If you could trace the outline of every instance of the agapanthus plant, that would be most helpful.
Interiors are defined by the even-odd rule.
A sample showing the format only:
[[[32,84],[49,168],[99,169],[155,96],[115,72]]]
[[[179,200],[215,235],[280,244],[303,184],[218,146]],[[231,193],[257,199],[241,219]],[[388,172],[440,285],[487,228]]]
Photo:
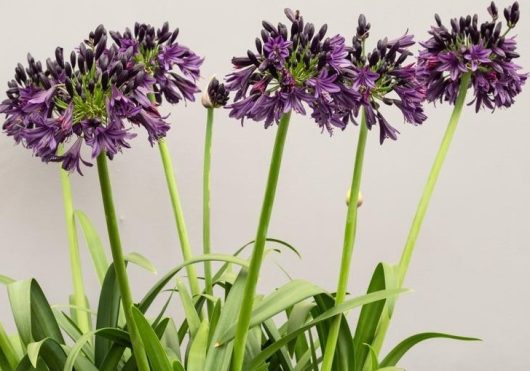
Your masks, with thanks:
[[[345,128],[348,116],[346,114],[355,101],[356,92],[345,84],[346,76],[352,74],[351,63],[347,58],[348,54],[344,38],[339,35],[326,38],[327,24],[317,30],[312,23],[305,23],[299,12],[286,9],[285,13],[291,24],[290,28],[281,22],[276,26],[266,21],[262,22],[261,38],[257,38],[255,42],[256,52],[248,51],[246,57],[236,57],[231,60],[236,70],[227,77],[227,89],[235,92],[234,102],[226,107],[230,109],[230,116],[242,120],[246,118],[256,121],[263,121],[266,128],[277,122],[278,126],[270,167],[268,180],[242,305],[235,339],[233,364],[236,371],[240,371],[243,366],[244,353],[256,287],[263,256],[266,237],[274,200],[284,146],[291,113],[306,114],[306,106],[312,111],[312,117],[319,127],[331,132],[334,127]]]
[[[355,100],[343,117],[357,123],[357,117],[361,115],[359,137],[356,152],[354,169],[350,191],[351,195],[359,195],[368,130],[378,123],[381,144],[388,138],[396,140],[398,132],[385,118],[381,112],[382,105],[395,106],[401,111],[406,122],[416,125],[423,123],[426,118],[422,106],[425,95],[425,90],[416,77],[416,65],[408,59],[412,54],[408,49],[414,44],[413,35],[407,34],[395,39],[389,40],[385,38],[378,41],[375,49],[371,53],[366,54],[366,45],[371,26],[364,15],[359,15],[358,24],[347,59],[352,63],[352,75],[346,78],[346,83],[354,92]],[[350,202],[348,206],[340,270],[335,299],[335,305],[340,305],[346,298],[348,281],[356,234],[357,212],[357,202]],[[330,370],[332,366],[341,323],[341,316],[337,316],[332,324],[327,342],[322,365],[322,370]]]
[[[450,29],[444,26],[439,16],[435,15],[436,25],[430,29],[431,38],[421,44],[418,60],[418,79],[427,87],[426,98],[431,102],[439,101],[454,104],[454,108],[416,211],[399,264],[396,267],[396,286],[402,287],[422,224],[433,192],[460,118],[468,90],[473,88],[474,98],[469,104],[474,105],[477,112],[484,107],[493,111],[497,108],[507,108],[513,104],[515,96],[519,94],[527,78],[527,74],[521,73],[521,68],[512,61],[518,57],[515,36],[509,37],[509,33],[516,25],[520,16],[519,6],[517,2],[503,10],[507,28],[503,32],[496,5],[492,2],[488,9],[492,19],[479,25],[477,14],[452,19]],[[388,317],[381,316],[378,326],[378,333],[372,344],[376,355],[381,348],[392,314],[392,309],[388,309]]]

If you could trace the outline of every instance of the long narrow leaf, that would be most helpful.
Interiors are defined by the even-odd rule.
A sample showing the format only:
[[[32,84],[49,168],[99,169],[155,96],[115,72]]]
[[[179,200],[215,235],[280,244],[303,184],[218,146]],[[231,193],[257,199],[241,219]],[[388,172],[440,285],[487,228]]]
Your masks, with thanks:
[[[1,323],[0,324],[0,351],[3,355],[7,364],[8,364],[11,369],[15,368],[19,361],[19,358],[14,346],[11,342]],[[6,366],[3,367],[7,368]]]
[[[92,258],[95,270],[100,283],[102,284],[109,265],[101,240],[95,228],[87,216],[80,210],[76,210],[74,213],[79,223],[84,234],[88,249]]]
[[[118,321],[120,306],[120,293],[113,263],[111,264],[108,269],[102,284],[99,300],[96,324],[96,328],[99,329],[108,327],[112,328],[118,326]],[[96,336],[95,341],[95,364],[99,367],[112,346],[112,342],[99,336]]]
[[[217,343],[217,339],[238,320],[240,309],[240,305],[244,291],[247,275],[247,269],[242,269],[230,290],[211,341],[209,345],[205,366],[205,370],[227,371],[230,367],[231,353],[233,346],[233,341],[223,345]]]
[[[132,309],[133,318],[145,347],[147,356],[153,370],[162,371],[172,371],[172,366],[162,345],[154,330],[145,318],[140,310],[133,306]]]
[[[465,341],[481,341],[477,338],[465,337],[442,333],[431,332],[427,332],[414,335],[404,340],[395,347],[390,352],[383,360],[380,364],[380,367],[384,367],[395,366],[404,355],[413,347],[417,344],[421,342],[429,339],[438,338],[442,338]]]
[[[198,314],[193,304],[193,300],[182,280],[178,279],[176,283],[178,291],[185,314],[189,329],[191,338],[194,338],[200,326],[201,322]]]
[[[384,300],[379,301],[368,304],[362,307],[353,340],[354,344],[354,363],[355,367],[354,371],[362,371],[364,365],[368,358],[370,349],[366,344],[371,346],[376,334],[377,328],[386,303],[387,302]],[[373,274],[368,288],[367,293],[383,290],[387,288],[385,284],[385,273],[382,264],[378,264]]]
[[[205,370],[204,366],[208,344],[208,337],[209,327],[208,320],[204,319],[201,323],[196,335],[193,339],[190,348],[187,365],[187,371],[203,371]]]

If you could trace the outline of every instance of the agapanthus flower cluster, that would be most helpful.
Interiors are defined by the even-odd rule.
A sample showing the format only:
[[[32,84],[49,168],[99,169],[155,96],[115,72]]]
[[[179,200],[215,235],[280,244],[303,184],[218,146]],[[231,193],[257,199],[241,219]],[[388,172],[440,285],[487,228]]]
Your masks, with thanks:
[[[163,98],[172,105],[184,100],[194,101],[196,93],[200,91],[196,84],[200,74],[200,69],[203,59],[186,47],[176,41],[179,34],[179,28],[171,32],[167,22],[157,31],[152,25],[135,23],[133,33],[127,28],[123,34],[110,31],[111,36],[118,46],[121,53],[128,53],[132,56],[131,65],[142,65],[144,70],[152,79],[146,89],[153,90],[156,102],[161,103]],[[177,73],[176,68],[182,73]]]
[[[354,92],[344,85],[343,77],[350,72],[351,63],[346,58],[348,54],[344,38],[340,35],[325,37],[327,30],[326,24],[317,31],[312,23],[305,23],[299,13],[286,8],[285,13],[291,23],[290,27],[280,23],[276,26],[266,21],[262,22],[261,38],[256,38],[255,45],[256,51],[248,51],[246,56],[233,58],[232,62],[236,70],[227,77],[227,89],[235,92],[234,103],[227,106],[230,110],[230,116],[242,120],[248,118],[257,121],[264,121],[266,127],[278,122],[283,114],[292,110],[301,114],[307,114],[304,105],[308,105],[312,112],[312,116],[321,128],[331,131],[333,127],[345,128],[344,113],[352,103]]]
[[[160,99],[161,93],[174,103],[182,97],[173,91],[174,86],[189,86],[189,82],[181,83],[184,79],[171,70],[172,65],[181,63],[182,54],[173,57],[156,57],[156,61],[138,60],[138,50],[148,50],[141,44],[154,45],[150,52],[165,50],[168,45],[172,46],[178,32],[167,32],[167,23],[154,38],[152,28],[146,28],[147,36],[137,45],[132,38],[130,47],[125,47],[125,40],[118,45],[107,46],[107,32],[101,24],[65,61],[62,48],[57,47],[54,60],[48,58],[45,68],[29,54],[27,68],[19,64],[15,70],[15,79],[8,83],[7,98],[0,106],[0,112],[7,116],[2,128],[8,135],[14,137],[15,141],[33,150],[34,155],[46,162],[52,161],[61,162],[64,169],[69,171],[76,170],[81,174],[81,163],[91,167],[91,163],[81,158],[82,143],[90,147],[92,159],[104,152],[110,159],[124,148],[130,148],[129,141],[136,135],[130,131],[135,126],[141,126],[146,129],[151,144],[165,136],[170,127],[160,113],[152,97]],[[198,75],[198,63],[193,61],[193,67],[184,62],[186,73]],[[188,93],[194,89],[182,88],[186,91],[185,98],[190,99]],[[64,153],[60,152],[60,145],[65,146]],[[189,50],[183,54],[190,55]]]
[[[356,34],[353,38],[348,58],[353,65],[353,76],[351,80],[352,87],[357,93],[357,100],[349,116],[354,121],[362,107],[366,116],[366,123],[369,128],[378,123],[380,131],[380,144],[387,138],[395,140],[399,131],[390,125],[381,112],[381,103],[388,105],[394,105],[401,110],[406,122],[414,124],[421,124],[427,118],[423,111],[422,105],[425,95],[425,90],[416,77],[416,68],[414,63],[406,63],[408,57],[413,54],[407,49],[414,44],[413,36],[408,34],[393,40],[383,39],[378,41],[376,48],[366,55],[365,48],[366,41],[369,36],[370,24],[366,20],[365,15],[360,15]]]
[[[505,9],[504,14],[507,28],[504,32],[496,5],[492,2],[488,9],[492,19],[479,25],[477,15],[451,19],[449,28],[444,25],[438,15],[435,16],[436,24],[429,32],[432,37],[421,45],[424,49],[420,51],[418,65],[418,77],[427,87],[427,100],[432,101],[447,101],[453,105],[456,100],[462,76],[467,73],[471,74],[471,85],[474,91],[474,100],[470,104],[474,103],[477,113],[482,106],[493,110],[497,107],[510,107],[514,102],[514,97],[521,92],[522,87],[528,76],[519,72],[521,68],[512,61],[520,56],[516,51],[516,43],[515,36],[509,37],[508,34],[517,24],[520,14],[519,6],[517,2]]]

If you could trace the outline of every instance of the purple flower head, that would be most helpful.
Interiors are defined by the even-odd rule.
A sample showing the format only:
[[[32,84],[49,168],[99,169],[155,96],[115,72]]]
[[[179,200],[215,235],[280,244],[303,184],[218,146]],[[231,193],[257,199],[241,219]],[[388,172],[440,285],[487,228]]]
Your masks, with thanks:
[[[305,116],[308,107],[312,112],[311,116],[319,126],[331,133],[333,127],[345,128],[343,117],[345,108],[353,98],[350,89],[345,86],[345,77],[353,72],[351,62],[347,59],[348,53],[343,37],[338,35],[330,38],[325,36],[327,31],[326,24],[316,31],[314,24],[305,23],[299,12],[286,9],[285,13],[291,24],[289,27],[281,22],[276,26],[266,21],[262,22],[263,27],[260,38],[255,41],[256,52],[248,51],[246,56],[232,58],[235,71],[226,77],[226,89],[235,92],[234,102],[226,106],[230,111],[230,116],[242,120],[246,118],[256,121],[264,121],[265,127],[278,123],[282,115],[292,110]]]
[[[358,21],[357,33],[353,38],[352,45],[348,57],[353,65],[352,72],[349,77],[349,88],[354,92],[352,102],[348,107],[348,111],[344,113],[343,120],[356,122],[356,117],[363,108],[368,128],[378,123],[380,132],[380,143],[389,138],[393,140],[397,139],[398,131],[388,123],[381,112],[382,103],[389,106],[394,105],[402,112],[405,121],[412,124],[422,124],[426,118],[422,106],[425,95],[425,91],[416,76],[415,66],[411,64],[403,64],[412,53],[407,49],[414,44],[412,35],[406,34],[396,39],[390,41],[386,38],[378,41],[377,46],[374,50],[366,55],[364,50],[371,26],[362,14]]]
[[[150,142],[166,134],[168,126],[148,98],[153,88],[149,83],[155,79],[146,75],[144,67],[130,62],[138,46],[131,42],[124,51],[115,45],[107,46],[107,34],[103,26],[99,26],[65,61],[62,47],[55,50],[55,60],[47,59],[45,69],[28,54],[28,66],[17,65],[14,79],[8,83],[7,99],[0,104],[0,113],[4,113],[6,117],[3,127],[4,132],[29,149],[44,162],[61,162],[64,170],[81,172],[82,165],[92,165],[80,157],[83,143],[90,147],[92,159],[103,153],[111,159],[124,148],[130,148],[129,140],[136,136],[129,131],[135,124],[147,126]],[[64,155],[58,152],[61,145],[65,147]]]
[[[179,34],[179,28],[171,32],[167,21],[161,28],[157,29],[147,24],[136,23],[132,32],[127,28],[124,33],[116,32],[109,32],[116,44],[120,53],[129,54],[128,64],[141,67],[147,76],[152,77],[150,81],[144,80],[145,86],[152,94],[157,103],[161,103],[164,97],[170,104],[175,104],[183,100],[194,101],[196,93],[201,92],[196,84],[200,74],[200,67],[204,60],[188,48],[176,41]]]
[[[474,99],[470,104],[474,104],[477,112],[483,107],[493,110],[496,108],[509,107],[514,103],[515,96],[519,94],[527,78],[527,74],[520,73],[521,67],[512,62],[519,56],[516,50],[516,44],[515,37],[509,37],[508,33],[515,27],[519,19],[519,6],[517,2],[505,9],[504,14],[508,29],[503,32],[496,5],[492,2],[488,8],[488,12],[493,20],[478,25],[478,15],[457,18],[450,20],[450,27],[445,26],[438,15],[435,15],[436,24],[429,32],[432,37],[420,45],[424,48],[419,52],[418,63],[418,78],[426,87],[427,101],[447,101],[451,104],[455,104],[462,76],[467,73],[471,75],[470,87],[474,89]]]

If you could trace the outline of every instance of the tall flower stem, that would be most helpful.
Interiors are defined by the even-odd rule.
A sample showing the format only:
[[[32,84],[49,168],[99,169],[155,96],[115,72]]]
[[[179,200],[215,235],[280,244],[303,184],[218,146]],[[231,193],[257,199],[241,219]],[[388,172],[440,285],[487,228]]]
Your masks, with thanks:
[[[471,76],[470,73],[466,73],[462,77],[455,105],[447,126],[444,136],[433,164],[416,211],[401,257],[398,267],[398,274],[397,281],[398,287],[402,287],[420,231],[425,216],[436,184],[451,143],[459,121],[464,105]],[[380,319],[378,327],[378,333],[372,347],[377,354],[380,352],[393,314],[389,311],[389,316]]]
[[[158,145],[162,161],[168,189],[172,205],[174,216],[179,237],[183,256],[185,262],[192,258],[192,252],[189,240],[183,212],[172,163],[171,156],[164,137],[158,140]],[[195,296],[200,294],[200,289],[197,274],[194,266],[189,264],[186,268],[190,286],[191,292]]]
[[[115,271],[120,290],[123,307],[128,329],[137,365],[140,371],[149,371],[150,369],[143,342],[140,337],[138,329],[134,321],[132,313],[133,300],[126,270],[125,260],[121,244],[116,214],[114,204],[110,179],[107,162],[106,154],[102,152],[97,158],[97,165],[100,185],[104,208],[107,227],[111,249]]]
[[[452,114],[449,121],[448,125],[432,167],[426,184],[415,214],[399,264],[399,274],[398,281],[400,288],[405,278],[421,227],[434,189],[451,143],[462,112],[471,76],[469,72],[462,76],[458,94]]]
[[[349,277],[351,262],[356,234],[357,218],[357,199],[350,199],[348,207],[345,229],[344,240],[339,277],[335,301],[335,305],[341,304],[345,299]],[[351,195],[355,196],[359,194],[361,182],[364,158],[368,129],[366,123],[366,116],[363,109],[361,120],[353,174],[351,186]],[[341,316],[336,316],[331,324],[323,358],[321,371],[328,371],[332,369],[339,332],[341,320]]]
[[[69,177],[69,173],[61,168],[60,171],[60,176],[63,194],[64,212],[67,232],[73,287],[73,303],[75,306],[74,311],[76,314],[76,322],[82,333],[87,333],[90,329],[90,316],[88,311],[82,272],[82,267],[79,249],[74,212],[71,184]],[[58,151],[62,152],[62,148]]]
[[[207,109],[207,118],[205,138],[204,151],[203,184],[203,253],[208,255],[211,251],[210,217],[210,181],[211,159],[212,136],[214,113],[214,109],[211,107]],[[211,262],[205,260],[204,264],[205,286],[205,293],[209,295],[213,295],[212,279],[211,266]],[[209,299],[207,302],[208,314],[211,315],[213,308],[213,304]]]
[[[232,368],[233,371],[241,371],[243,367],[245,348],[254,301],[255,292],[263,259],[266,240],[274,202],[284,148],[290,120],[291,112],[287,112],[281,117],[278,128],[272,154],[264,198],[261,211],[252,255],[251,259],[238,322],[235,335]]]

